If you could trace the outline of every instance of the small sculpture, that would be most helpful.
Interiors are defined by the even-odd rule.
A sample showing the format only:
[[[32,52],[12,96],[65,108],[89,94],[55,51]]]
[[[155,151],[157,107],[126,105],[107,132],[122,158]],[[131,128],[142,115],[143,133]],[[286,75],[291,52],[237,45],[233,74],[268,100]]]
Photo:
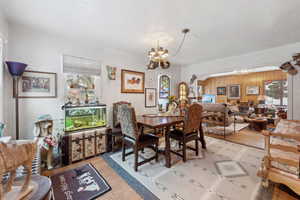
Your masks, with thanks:
[[[0,142],[0,200],[3,200],[6,194],[7,198],[14,199],[18,200],[29,194],[33,189],[33,187],[29,185],[32,173],[32,161],[34,158],[36,150],[36,142],[29,143],[23,144],[25,143],[19,144],[7,144]],[[21,165],[27,170],[27,174],[23,185],[20,191],[12,190],[12,186],[16,175],[16,169]],[[4,173],[5,174],[9,172],[10,176],[6,186],[6,191],[4,192],[3,184],[2,182]],[[13,196],[7,196],[10,192]]]
[[[116,72],[117,68],[116,67],[112,67],[107,65],[106,67],[108,76],[109,81],[110,80],[116,80]]]

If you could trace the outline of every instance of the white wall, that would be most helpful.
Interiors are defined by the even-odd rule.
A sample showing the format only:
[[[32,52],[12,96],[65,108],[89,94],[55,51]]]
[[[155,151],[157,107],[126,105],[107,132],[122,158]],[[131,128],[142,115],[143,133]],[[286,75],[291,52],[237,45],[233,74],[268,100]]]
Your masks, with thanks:
[[[0,51],[2,54],[4,59],[5,59],[6,53],[6,42],[8,38],[8,24],[6,20],[2,14],[0,9],[0,45],[2,49],[2,52]],[[4,106],[4,91],[3,93],[4,85],[4,80],[3,82],[4,74],[4,69],[3,60],[2,61],[0,57],[0,122],[3,122],[4,118],[3,116],[4,112],[3,110]]]
[[[145,71],[146,58],[138,58],[125,52],[118,50],[102,49],[100,43],[99,47],[95,47],[84,45],[84,41],[76,42],[40,31],[34,30],[19,25],[9,24],[9,31],[10,36],[9,41],[9,48],[8,57],[10,60],[23,62],[29,64],[32,70],[51,72],[56,72],[58,76],[58,98],[54,99],[21,99],[20,106],[20,134],[21,138],[28,138],[32,137],[33,124],[35,119],[42,114],[51,114],[55,119],[63,118],[63,113],[60,109],[64,102],[64,83],[62,71],[61,58],[62,54],[66,54],[71,55],[89,58],[101,61],[103,65],[102,70],[102,81],[96,84],[100,89],[100,102],[108,104],[108,117],[110,122],[112,117],[111,113],[112,107],[112,103],[118,101],[131,101],[138,114],[155,112],[158,109],[146,109],[144,106],[144,94],[122,94],[120,91],[120,76],[121,68],[139,71]],[[172,83],[173,93],[176,91],[175,88],[180,79],[180,67],[173,66],[170,70],[157,71],[151,72],[147,71],[145,76],[146,82],[145,87],[157,87],[157,77],[159,73],[166,73],[172,77]],[[8,75],[5,81],[9,83],[5,89],[5,95],[7,96],[5,108],[5,117],[9,132],[14,132],[14,106],[12,96],[12,90],[11,79]],[[108,80],[105,65],[109,65],[118,67],[117,72],[117,81]]]
[[[297,52],[300,52],[300,43],[291,44],[269,49],[255,52],[239,56],[230,57],[222,59],[195,64],[188,66],[184,66],[181,71],[182,71],[181,77],[183,81],[188,81],[194,73],[200,79],[210,74],[222,72],[229,72],[235,70],[239,70],[243,69],[260,67],[267,66],[279,66],[284,62],[290,60],[292,55]],[[299,74],[294,77],[294,88],[289,87],[289,97],[293,94],[293,98],[289,98],[289,107],[289,111],[288,115],[290,119],[300,120],[300,94],[299,89],[296,89],[300,82],[300,67],[299,70]],[[292,79],[290,76],[288,79],[288,83],[291,87],[292,83]]]

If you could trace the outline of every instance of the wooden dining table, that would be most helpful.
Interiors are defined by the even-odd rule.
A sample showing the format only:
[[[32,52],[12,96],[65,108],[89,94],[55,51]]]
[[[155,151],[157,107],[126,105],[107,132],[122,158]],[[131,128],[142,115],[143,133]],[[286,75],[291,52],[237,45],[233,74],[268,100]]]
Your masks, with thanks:
[[[154,134],[158,134],[157,130],[164,128],[166,134],[169,132],[171,127],[175,126],[184,122],[184,117],[182,116],[170,116],[152,115],[144,115],[140,116],[137,116],[137,122],[140,127],[145,127],[149,128],[154,129]],[[204,134],[202,128],[202,124],[201,122],[199,133],[200,131],[200,135],[199,139],[202,145],[202,148],[206,149],[206,144],[204,138]],[[166,167],[170,168],[171,163],[170,162],[170,154],[169,149],[166,149],[162,152],[164,152],[166,161]],[[164,135],[159,134],[162,138]],[[168,142],[167,139],[166,142]]]

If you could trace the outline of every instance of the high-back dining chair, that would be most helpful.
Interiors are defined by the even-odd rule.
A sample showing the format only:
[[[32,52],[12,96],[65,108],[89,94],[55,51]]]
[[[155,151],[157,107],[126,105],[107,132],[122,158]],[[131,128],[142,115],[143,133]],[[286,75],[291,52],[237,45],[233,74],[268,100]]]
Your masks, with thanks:
[[[109,134],[111,135],[111,147],[112,151],[117,151],[119,148],[117,144],[117,139],[122,137],[122,132],[120,126],[119,114],[120,106],[123,105],[127,105],[131,106],[131,103],[129,102],[124,101],[121,101],[113,103],[113,125],[112,129],[109,130]]]
[[[166,136],[166,146],[167,152],[170,152],[175,154],[183,158],[183,162],[186,162],[186,157],[187,143],[193,141],[195,142],[195,148],[189,147],[188,148],[196,152],[196,156],[198,156],[199,152],[199,145],[198,141],[199,137],[199,132],[201,120],[202,112],[202,107],[200,104],[194,103],[188,107],[184,117],[184,123],[183,130],[180,130],[176,129],[169,132]],[[171,150],[170,147],[170,138],[174,139],[174,140],[178,141],[180,147],[181,145],[182,147],[182,154],[176,151]],[[168,163],[168,166],[170,166],[170,163]],[[171,163],[171,159],[169,159],[170,161]]]
[[[134,160],[135,158],[134,166],[134,170],[137,171],[139,166],[148,162],[149,162],[154,159],[158,162],[158,145],[159,139],[157,136],[150,134],[143,134],[139,128],[138,127],[136,119],[135,111],[133,107],[126,105],[121,105],[120,107],[120,111],[119,115],[122,132],[123,136],[122,149],[122,160],[125,161],[126,156],[130,155],[130,154],[134,153]],[[155,151],[155,155],[152,157],[144,160],[140,162],[138,162],[138,152],[147,147],[149,147]],[[128,153],[125,152],[127,146],[133,148],[133,151]]]

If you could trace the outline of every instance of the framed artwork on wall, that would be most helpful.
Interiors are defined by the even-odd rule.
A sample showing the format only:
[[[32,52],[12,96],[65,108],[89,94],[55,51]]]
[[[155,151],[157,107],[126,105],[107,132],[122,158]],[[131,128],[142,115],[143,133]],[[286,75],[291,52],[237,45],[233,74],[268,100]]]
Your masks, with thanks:
[[[228,86],[228,99],[240,99],[240,85],[236,84],[237,85],[232,85]]]
[[[121,72],[121,93],[144,93],[145,77],[145,73],[141,72],[126,70],[122,69]]]
[[[155,107],[157,106],[157,92],[156,88],[145,88],[145,106],[146,108]]]
[[[246,89],[246,94],[249,95],[259,95],[259,86],[247,86]]]
[[[226,95],[226,87],[217,87],[217,95]]]
[[[56,98],[57,96],[57,74],[55,73],[49,72],[29,71],[25,71],[21,78],[20,79],[18,86],[18,90],[19,98]]]

